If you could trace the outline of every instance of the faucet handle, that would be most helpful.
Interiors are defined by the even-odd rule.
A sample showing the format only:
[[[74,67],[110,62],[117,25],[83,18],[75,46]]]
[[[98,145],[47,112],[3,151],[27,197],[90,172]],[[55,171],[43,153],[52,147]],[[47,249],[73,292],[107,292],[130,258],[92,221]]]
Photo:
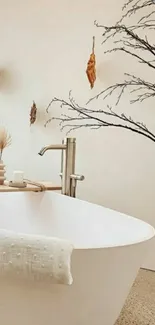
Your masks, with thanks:
[[[69,176],[71,177],[70,178],[73,180],[78,181],[76,180],[80,181],[83,181],[85,179],[84,175],[74,174],[73,174]]]
[[[70,196],[75,198],[76,194],[76,191],[77,181],[83,181],[85,179],[84,175],[75,174],[71,174],[70,177],[71,181],[70,186],[71,195]],[[61,177],[61,182],[62,180],[62,176],[63,176],[62,172],[58,175]]]
[[[84,175],[72,174],[71,176],[70,174],[71,184],[71,196],[75,198],[76,196],[76,191],[77,181],[83,181],[85,179]]]

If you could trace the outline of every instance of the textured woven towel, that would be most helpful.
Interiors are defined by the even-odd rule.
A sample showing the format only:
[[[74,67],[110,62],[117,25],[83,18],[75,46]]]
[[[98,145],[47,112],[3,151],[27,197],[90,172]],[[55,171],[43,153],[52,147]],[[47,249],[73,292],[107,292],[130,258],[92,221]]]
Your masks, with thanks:
[[[35,235],[23,234],[10,231],[6,230],[0,230],[0,279],[4,278],[8,280],[18,280],[20,284],[20,280],[44,283],[53,284],[65,284],[69,285],[72,284],[71,263],[71,256],[73,249],[73,247],[68,241],[57,238],[50,237],[46,237],[39,235]]]

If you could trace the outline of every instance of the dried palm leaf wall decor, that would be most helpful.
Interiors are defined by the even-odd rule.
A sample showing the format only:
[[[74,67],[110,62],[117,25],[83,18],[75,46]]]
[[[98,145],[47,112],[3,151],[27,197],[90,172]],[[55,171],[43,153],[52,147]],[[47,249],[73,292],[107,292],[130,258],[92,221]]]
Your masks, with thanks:
[[[30,111],[30,126],[36,122],[37,114],[37,109],[36,104],[33,100],[33,104]]]
[[[94,85],[96,78],[96,63],[95,48],[95,37],[94,35],[93,39],[92,54],[91,52],[89,60],[87,64],[87,68],[86,73],[90,84],[91,90],[94,86]]]

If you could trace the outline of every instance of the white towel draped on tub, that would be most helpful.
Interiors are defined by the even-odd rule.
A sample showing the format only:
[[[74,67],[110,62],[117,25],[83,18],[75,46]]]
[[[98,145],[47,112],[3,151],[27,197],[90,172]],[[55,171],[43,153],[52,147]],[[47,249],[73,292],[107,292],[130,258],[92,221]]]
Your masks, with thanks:
[[[57,238],[51,237],[45,237],[41,235],[34,235],[17,233],[12,231],[4,230],[0,230],[0,277],[5,279],[9,281],[16,280],[20,283],[20,280],[23,280],[27,282],[40,283],[46,284],[65,284],[69,285],[72,284],[71,263],[71,257],[73,249],[72,244],[65,240]]]

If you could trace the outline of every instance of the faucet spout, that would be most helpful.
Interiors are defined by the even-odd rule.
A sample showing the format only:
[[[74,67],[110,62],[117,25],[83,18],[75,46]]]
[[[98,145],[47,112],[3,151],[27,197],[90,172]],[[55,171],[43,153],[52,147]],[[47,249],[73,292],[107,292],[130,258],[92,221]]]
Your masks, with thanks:
[[[64,144],[60,144],[56,145],[49,145],[42,148],[38,154],[41,156],[43,156],[46,151],[51,150],[65,150],[66,149],[66,145]]]

